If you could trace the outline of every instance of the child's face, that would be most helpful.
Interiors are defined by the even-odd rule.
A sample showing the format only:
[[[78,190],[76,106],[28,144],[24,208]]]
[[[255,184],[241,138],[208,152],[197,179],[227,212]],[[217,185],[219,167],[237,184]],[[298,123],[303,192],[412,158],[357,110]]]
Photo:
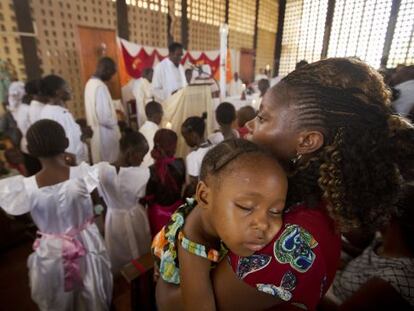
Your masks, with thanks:
[[[285,204],[287,189],[287,181],[286,176],[282,169],[269,159],[261,158],[255,163],[245,164],[242,169],[230,171],[225,176],[221,175],[220,180],[211,189],[211,213],[212,225],[218,235],[229,249],[239,256],[249,256],[258,251],[268,244],[282,227],[282,214]]]
[[[186,142],[187,145],[192,148],[197,146],[197,142],[198,144],[196,137],[196,133],[188,130],[184,127],[181,128],[181,133],[183,137]]]
[[[246,123],[246,125],[249,129],[250,132],[247,138],[258,144],[263,146],[274,154],[279,159],[284,160],[288,160],[292,158],[296,155],[296,151],[297,133],[294,127],[294,113],[285,102],[288,99],[287,92],[277,86],[276,89],[267,92],[263,99],[258,113],[256,118]]]

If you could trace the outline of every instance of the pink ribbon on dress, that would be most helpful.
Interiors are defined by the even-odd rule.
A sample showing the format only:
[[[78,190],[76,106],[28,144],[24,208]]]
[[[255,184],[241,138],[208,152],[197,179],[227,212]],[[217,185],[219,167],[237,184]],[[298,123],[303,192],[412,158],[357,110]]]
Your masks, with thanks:
[[[64,291],[66,292],[71,291],[76,288],[83,286],[83,282],[81,273],[80,268],[80,258],[86,255],[86,251],[84,246],[81,241],[75,238],[77,235],[89,225],[93,223],[93,216],[78,228],[73,228],[64,234],[54,234],[44,233],[39,231],[36,233],[40,236],[36,239],[33,245],[33,249],[35,250],[39,247],[41,238],[53,238],[62,239],[62,256],[64,272]]]

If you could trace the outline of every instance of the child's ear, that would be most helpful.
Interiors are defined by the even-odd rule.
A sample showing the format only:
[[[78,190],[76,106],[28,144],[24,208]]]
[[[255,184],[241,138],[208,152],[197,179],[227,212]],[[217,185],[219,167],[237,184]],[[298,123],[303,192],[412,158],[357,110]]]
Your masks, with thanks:
[[[210,189],[204,181],[199,181],[196,188],[196,199],[199,206],[205,208],[209,206],[211,189]]]

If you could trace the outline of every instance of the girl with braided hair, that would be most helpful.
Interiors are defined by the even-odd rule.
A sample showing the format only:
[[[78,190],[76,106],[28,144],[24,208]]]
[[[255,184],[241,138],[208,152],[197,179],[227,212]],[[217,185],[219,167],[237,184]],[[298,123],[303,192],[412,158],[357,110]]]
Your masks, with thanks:
[[[272,155],[263,151],[255,144],[242,139],[224,141],[208,151],[202,162],[200,177],[196,192],[196,201],[190,199],[173,214],[170,221],[154,238],[152,249],[160,276],[157,287],[180,285],[186,310],[215,310],[215,301],[210,279],[211,266],[225,257],[228,249],[240,256],[249,256],[267,245],[277,233],[282,225],[282,214],[285,204],[287,189],[287,179],[284,171]],[[163,305],[162,301],[163,297],[157,297],[160,309],[178,308],[178,304]],[[262,257],[253,259],[258,265],[269,264],[269,258]]]
[[[99,168],[100,193],[104,200],[107,208],[105,218],[105,242],[111,260],[112,272],[117,273],[126,264],[132,260],[149,252],[151,243],[150,227],[146,211],[140,200],[145,197],[146,186],[150,176],[150,170],[142,164],[145,155],[149,149],[148,144],[144,136],[140,133],[127,128],[123,134],[119,142],[120,150],[117,161],[112,164],[105,162],[101,162],[95,165]]]
[[[175,157],[178,135],[173,131],[169,129],[159,129],[154,136],[154,147],[151,152],[151,155],[154,160],[154,164],[150,166],[150,178],[147,184],[145,201],[148,205],[148,215],[153,238],[169,220],[171,216],[183,202],[181,194],[185,179],[185,165],[183,159]]]
[[[66,151],[74,155],[78,164],[81,163],[84,158],[85,144],[81,141],[82,133],[81,128],[76,122],[71,112],[66,108],[66,101],[71,100],[71,91],[66,81],[62,78],[56,75],[49,75],[40,80],[40,94],[48,99],[47,103],[41,110],[39,119],[49,119],[58,122],[64,129],[69,142],[69,144]]]
[[[0,207],[12,215],[21,215],[29,212],[38,229],[38,237],[33,245],[34,252],[28,258],[29,277],[32,298],[41,310],[109,310],[112,293],[112,283],[111,266],[104,242],[94,221],[92,194],[98,187],[98,171],[84,163],[79,166],[69,167],[66,163],[64,153],[69,143],[63,127],[55,121],[43,119],[34,123],[27,132],[27,144],[30,154],[38,158],[42,166],[42,170],[32,177],[15,176],[0,181]]]

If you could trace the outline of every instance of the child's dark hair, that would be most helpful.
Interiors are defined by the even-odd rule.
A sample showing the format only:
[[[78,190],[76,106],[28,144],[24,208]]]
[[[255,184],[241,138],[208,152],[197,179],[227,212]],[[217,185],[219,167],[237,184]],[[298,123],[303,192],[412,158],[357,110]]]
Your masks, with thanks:
[[[262,79],[258,81],[258,89],[259,89],[261,94],[259,95],[263,96],[270,87],[270,83],[268,79]]]
[[[68,140],[66,136],[64,128],[58,123],[52,120],[47,119],[43,119],[34,123],[28,130],[26,134],[27,142],[27,147],[30,154],[35,157],[41,157],[45,158],[52,157],[56,156],[64,152],[68,146]]]
[[[221,125],[230,125],[236,118],[236,112],[234,107],[231,103],[225,102],[223,102],[217,107],[215,113],[217,122]]]
[[[59,76],[51,74],[51,75],[46,76],[40,81],[39,86],[40,94],[44,96],[52,97],[56,96],[56,92],[66,83],[64,79]]]
[[[147,118],[151,118],[156,114],[161,114],[163,113],[163,109],[160,103],[159,103],[155,101],[151,101],[147,103],[145,107],[145,113],[147,117]]]
[[[201,117],[194,116],[188,118],[183,122],[182,126],[185,130],[189,132],[193,132],[197,133],[200,137],[204,137],[205,127],[205,121],[207,117],[207,113],[205,112],[204,112]]]
[[[364,227],[377,230],[389,221],[399,194],[402,179],[399,169],[402,163],[408,159],[414,159],[414,140],[413,129],[408,124],[404,135],[392,130],[390,125],[394,119],[388,111],[389,93],[380,75],[367,65],[354,59],[339,58],[320,61],[303,67],[291,73],[283,79],[280,86],[270,89],[273,95],[277,92],[289,92],[290,100],[284,104],[295,112],[294,126],[299,130],[304,129],[321,131],[324,136],[324,145],[310,157],[296,161],[289,185],[289,204],[305,201],[310,205],[323,198],[328,201],[328,209],[342,231],[346,231],[355,227]],[[404,144],[405,149],[398,145]]]
[[[134,131],[130,128],[126,128],[120,140],[120,148],[121,152],[125,152],[132,149],[140,153],[146,154],[149,150],[149,146],[147,141],[144,135],[139,132]]]
[[[200,171],[200,180],[205,181],[208,176],[217,176],[226,170],[229,166],[229,164],[237,160],[243,160],[246,164],[252,160],[251,155],[259,155],[267,157],[271,159],[278,165],[277,160],[269,153],[254,143],[244,139],[229,139],[218,144],[213,148],[208,151],[203,159]]]
[[[255,118],[256,114],[256,112],[253,107],[249,106],[245,106],[241,108],[240,108],[237,113],[237,118],[238,126],[240,127],[244,127],[247,122]]]
[[[154,149],[158,149],[163,151],[164,152],[166,156],[171,157],[175,155],[177,143],[178,138],[176,133],[172,130],[168,129],[160,129],[155,133],[154,138]]]
[[[40,91],[40,79],[35,79],[28,81],[25,85],[25,90],[27,95],[31,95],[31,96],[35,95],[39,95]]]

